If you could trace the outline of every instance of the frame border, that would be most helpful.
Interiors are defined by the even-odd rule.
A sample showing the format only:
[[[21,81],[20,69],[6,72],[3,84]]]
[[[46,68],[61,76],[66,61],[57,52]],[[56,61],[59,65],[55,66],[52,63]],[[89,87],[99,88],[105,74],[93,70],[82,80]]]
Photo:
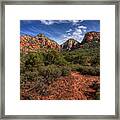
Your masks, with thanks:
[[[99,1],[91,0],[93,1],[89,0],[63,0],[59,1],[55,0],[41,0],[39,1],[3,1],[2,0],[0,9],[1,11],[1,20],[0,18],[1,27],[0,38],[1,36],[0,47],[1,47],[0,52],[0,73],[0,88],[1,86],[0,93],[0,119],[114,119],[119,120],[120,118],[120,113],[119,108],[120,110],[119,101],[120,100],[119,97],[119,60],[120,56],[119,53],[120,49],[119,48],[119,41],[120,35],[119,37],[120,31],[119,33],[120,23],[120,14],[119,16],[120,10],[120,1],[118,0],[97,0]],[[5,115],[5,5],[115,5],[115,115]]]

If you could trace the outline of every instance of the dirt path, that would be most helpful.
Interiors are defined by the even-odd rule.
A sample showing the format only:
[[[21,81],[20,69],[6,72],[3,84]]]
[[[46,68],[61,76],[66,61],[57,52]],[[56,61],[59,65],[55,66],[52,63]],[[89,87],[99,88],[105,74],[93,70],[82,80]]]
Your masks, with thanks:
[[[29,94],[31,94],[33,99],[42,100],[80,100],[95,99],[95,96],[98,88],[95,88],[96,86],[99,87],[100,83],[100,77],[96,76],[89,76],[81,75],[77,72],[71,72],[71,74],[69,76],[61,77],[57,80],[53,82],[53,83],[49,85],[46,91],[47,91],[47,95],[46,96],[42,96],[37,93],[32,91],[33,92]]]

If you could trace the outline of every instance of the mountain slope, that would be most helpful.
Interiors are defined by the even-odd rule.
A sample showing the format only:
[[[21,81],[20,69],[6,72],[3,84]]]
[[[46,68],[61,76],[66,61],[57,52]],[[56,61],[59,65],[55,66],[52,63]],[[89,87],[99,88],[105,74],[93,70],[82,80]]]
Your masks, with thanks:
[[[94,48],[98,47],[99,49],[100,45],[100,32],[96,32],[92,31],[93,32],[87,32],[84,37],[81,43],[80,44],[80,48]]]
[[[46,48],[49,49],[47,48],[58,50],[62,49],[60,50],[64,51],[64,50],[68,51],[80,48],[84,48],[99,47],[100,45],[100,32],[96,32],[92,31],[93,32],[87,32],[84,37],[81,43],[76,40],[72,38],[69,39],[61,45],[60,45],[56,42],[55,41],[50,39],[43,34],[38,34],[38,35],[33,37],[29,35],[25,35],[20,37],[20,50],[24,52],[32,51],[30,52],[36,51],[42,48]]]
[[[72,50],[78,48],[80,44],[77,40],[70,38],[72,39],[68,39],[66,42],[61,45],[61,49],[64,50]]]
[[[38,35],[33,37],[29,35],[25,35],[20,37],[20,48],[22,52],[35,51],[40,49],[41,48],[50,48],[58,50],[60,49],[60,45],[56,42],[55,41],[50,39],[43,34],[38,34]]]
[[[81,43],[81,44],[88,43],[93,42],[91,41],[96,41],[100,42],[100,32],[96,32],[92,31],[93,32],[87,32],[84,37],[82,42]]]
[[[61,45],[61,49],[64,50],[72,50],[80,48],[85,48],[96,47],[100,46],[100,32],[96,32],[92,31],[93,32],[87,32],[84,37],[81,43],[80,43],[76,40],[72,39],[72,38],[67,40],[66,42]]]

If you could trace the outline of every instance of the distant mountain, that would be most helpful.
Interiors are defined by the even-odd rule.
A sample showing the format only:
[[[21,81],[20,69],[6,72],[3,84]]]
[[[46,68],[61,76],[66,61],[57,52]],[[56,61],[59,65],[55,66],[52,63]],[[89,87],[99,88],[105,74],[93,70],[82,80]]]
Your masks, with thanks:
[[[100,32],[96,32],[92,31],[93,32],[87,32],[84,37],[81,43],[81,44],[88,43],[93,42],[91,41],[96,41],[100,42]]]
[[[94,48],[98,47],[99,49],[100,45],[100,32],[96,32],[92,31],[93,32],[87,32],[84,37],[81,43],[80,44],[80,48]]]
[[[47,48],[47,49],[49,48],[57,50],[66,50],[68,51],[80,48],[84,48],[99,47],[100,45],[100,32],[96,32],[92,31],[93,32],[87,32],[84,37],[81,43],[76,40],[72,38],[68,39],[67,41],[60,45],[56,42],[53,40],[52,40],[44,35],[45,34],[39,34],[33,37],[34,36],[26,35],[20,36],[20,47],[21,51],[25,52],[32,51],[36,51],[42,48]]]
[[[77,48],[81,45],[80,44],[77,40],[70,38],[72,39],[69,39],[64,43],[61,45],[61,49],[64,50],[72,50]]]
[[[31,51],[35,51],[40,49],[41,48],[49,48],[59,50],[60,49],[60,45],[56,42],[55,41],[50,39],[43,34],[38,34],[38,35],[33,37],[29,35],[24,35],[20,37],[20,47],[21,51],[26,52]]]
[[[72,50],[80,48],[84,48],[99,47],[100,45],[100,32],[96,32],[92,31],[93,32],[87,32],[84,37],[81,43],[76,40],[72,39],[73,38],[69,39],[61,45],[61,49],[64,50]]]

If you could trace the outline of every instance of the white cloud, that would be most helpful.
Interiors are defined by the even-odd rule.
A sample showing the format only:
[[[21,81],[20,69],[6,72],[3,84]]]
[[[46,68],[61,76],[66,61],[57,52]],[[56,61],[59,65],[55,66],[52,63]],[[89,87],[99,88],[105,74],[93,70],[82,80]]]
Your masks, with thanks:
[[[87,28],[86,26],[78,26],[78,28],[84,29],[88,29]]]
[[[76,28],[75,31],[75,33],[82,34],[82,30],[80,28]]]
[[[66,34],[70,36],[71,34],[72,33],[68,33]]]
[[[70,20],[68,21],[72,22],[73,25],[78,25],[85,20]]]
[[[81,21],[79,20],[69,20],[67,21],[72,22],[73,25],[79,25],[77,24]]]
[[[85,32],[86,34],[87,27],[85,26],[77,26],[77,27],[73,29],[69,29],[68,32],[67,30],[65,34],[61,36],[61,38],[63,41],[61,42],[64,42],[69,39],[72,38],[80,42],[83,40],[84,36]]]
[[[72,31],[72,29],[70,29],[66,31],[68,33]]]
[[[51,25],[55,23],[67,23],[72,22],[73,25],[79,25],[80,22],[83,22],[83,20],[40,20],[40,22],[46,25]]]
[[[84,29],[83,28],[83,32],[86,32],[88,30]]]
[[[42,23],[46,25],[49,25],[54,24],[55,21],[51,20],[40,20],[41,22]]]
[[[70,21],[66,20],[40,20],[40,22],[46,25],[51,25],[55,23],[68,23]]]
[[[74,26],[75,25],[80,21],[78,20],[72,20]]]
[[[85,20],[80,20],[80,22],[83,22]]]

